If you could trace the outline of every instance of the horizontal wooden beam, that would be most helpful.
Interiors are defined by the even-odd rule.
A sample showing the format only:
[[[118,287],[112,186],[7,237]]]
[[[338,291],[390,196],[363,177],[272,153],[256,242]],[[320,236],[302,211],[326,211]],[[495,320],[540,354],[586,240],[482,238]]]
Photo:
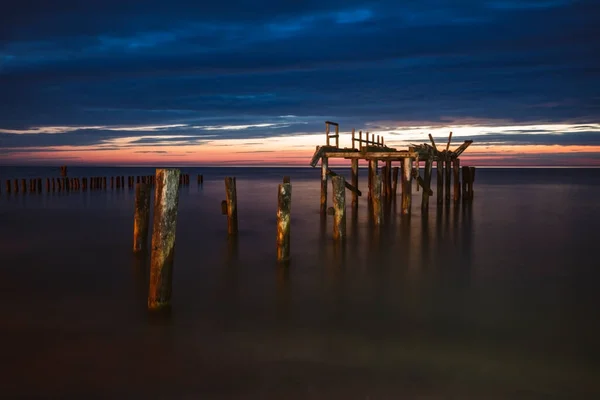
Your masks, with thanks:
[[[329,151],[325,151],[324,155],[329,158],[363,159],[368,160],[372,160],[377,159],[394,161],[395,160],[401,160],[405,158],[416,158],[417,154],[416,152],[403,151],[383,152],[382,151],[376,152],[363,152],[339,151],[333,152]]]
[[[333,125],[335,126],[339,126],[339,124],[335,122],[327,121],[324,122],[327,124]]]
[[[341,150],[334,146],[317,146],[317,147],[313,156],[311,160],[310,164],[312,167],[316,167],[316,166],[319,161],[327,151],[334,151]]]
[[[354,186],[345,181],[345,187],[351,191],[355,193],[359,196],[362,196],[362,194],[360,190]],[[327,174],[333,177],[338,176],[338,174],[333,171],[329,169],[327,169]]]
[[[425,183],[421,176],[417,176],[417,178],[416,178],[419,185],[420,186],[422,187],[424,191],[428,193],[429,197],[433,195],[433,191],[428,187],[426,187]]]

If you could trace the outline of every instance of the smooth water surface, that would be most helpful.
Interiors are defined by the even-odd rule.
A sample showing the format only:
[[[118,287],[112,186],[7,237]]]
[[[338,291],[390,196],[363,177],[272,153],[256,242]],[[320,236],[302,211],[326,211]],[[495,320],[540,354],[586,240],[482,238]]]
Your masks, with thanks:
[[[600,268],[594,251],[598,242],[600,175],[593,169],[477,169],[473,205],[436,206],[435,195],[425,216],[420,211],[421,192],[413,191],[412,217],[400,217],[400,202],[391,205],[386,225],[377,233],[368,216],[366,196],[361,197],[357,215],[347,206],[347,240],[343,246],[332,242],[332,216],[322,225],[319,211],[320,169],[212,168],[183,168],[190,176],[190,186],[181,188],[176,243],[172,311],[167,315],[148,315],[146,304],[148,260],[132,256],[134,190],[117,190],[40,194],[5,194],[4,179],[57,176],[57,169],[0,167],[0,269],[2,353],[0,384],[1,397],[90,398],[310,398],[314,399],[445,398],[594,398],[600,394],[598,305],[600,301]],[[292,177],[291,266],[282,269],[275,262],[277,187],[285,174]],[[239,239],[227,238],[226,219],[220,212],[225,176],[237,176]],[[152,175],[153,169],[68,168],[71,176]],[[360,189],[366,194],[366,171],[361,170]],[[196,185],[196,173],[204,174],[204,186]]]

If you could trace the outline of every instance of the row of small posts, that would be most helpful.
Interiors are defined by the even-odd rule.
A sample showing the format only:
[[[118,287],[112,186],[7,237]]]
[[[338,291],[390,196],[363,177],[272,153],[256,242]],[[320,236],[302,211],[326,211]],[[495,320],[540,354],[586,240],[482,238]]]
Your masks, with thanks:
[[[144,176],[129,176],[93,177],[73,177],[45,178],[45,190],[47,193],[54,192],[65,192],[95,190],[106,190],[108,186],[112,189],[116,189],[133,188],[136,183],[146,183],[151,185],[155,184],[155,175],[146,175]],[[5,180],[5,190],[6,194],[15,193],[27,194],[28,193],[43,193],[43,182],[42,178],[32,178],[24,179]],[[180,174],[180,185],[184,186],[189,185],[190,179],[189,174]],[[197,179],[199,185],[203,185],[203,175],[198,174]],[[61,167],[61,172],[65,171]],[[2,192],[0,187],[0,194]]]

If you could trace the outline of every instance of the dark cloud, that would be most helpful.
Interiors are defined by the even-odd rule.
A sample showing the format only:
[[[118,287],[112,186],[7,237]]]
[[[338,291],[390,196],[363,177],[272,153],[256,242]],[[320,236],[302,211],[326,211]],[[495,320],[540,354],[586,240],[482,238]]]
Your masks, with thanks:
[[[25,129],[38,126],[97,126],[163,124],[183,124],[187,127],[144,132],[81,129],[58,135],[0,134],[0,147],[94,145],[122,137],[139,137],[137,144],[158,143],[148,135],[189,135],[188,143],[202,143],[201,135],[211,134],[223,138],[254,138],[322,131],[324,119],[338,120],[345,129],[383,120],[438,122],[468,118],[512,120],[518,122],[597,122],[600,115],[600,23],[600,2],[588,0],[391,1],[360,1],[348,0],[195,2],[108,0],[103,2],[26,0],[12,3],[0,12],[0,129]],[[280,123],[277,127],[257,127],[240,130],[217,130],[189,129],[194,125],[209,125]],[[521,131],[514,142],[569,140],[555,135],[533,137]],[[566,134],[570,140],[597,144],[597,139]],[[297,115],[293,123],[285,125],[281,115]],[[491,144],[507,138],[485,137]]]

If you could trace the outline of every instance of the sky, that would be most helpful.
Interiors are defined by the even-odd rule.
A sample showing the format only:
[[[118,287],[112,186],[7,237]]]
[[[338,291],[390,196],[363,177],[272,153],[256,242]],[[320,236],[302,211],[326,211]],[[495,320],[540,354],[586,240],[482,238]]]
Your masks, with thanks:
[[[102,0],[22,0],[3,4],[0,21],[0,165],[308,165],[316,146],[325,144],[325,120],[339,122],[342,147],[351,147],[351,129],[383,136],[387,145],[404,150],[411,144],[428,143],[429,132],[442,144],[453,131],[452,149],[468,139],[475,142],[461,157],[469,164],[484,166],[600,166],[600,0],[406,0],[357,1],[353,0],[222,1]]]

